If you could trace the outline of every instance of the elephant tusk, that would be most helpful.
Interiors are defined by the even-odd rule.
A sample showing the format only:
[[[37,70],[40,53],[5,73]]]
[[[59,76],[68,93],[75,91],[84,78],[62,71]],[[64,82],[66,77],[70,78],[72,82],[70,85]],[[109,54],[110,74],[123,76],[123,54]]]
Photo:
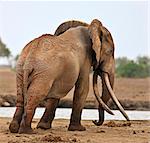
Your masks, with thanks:
[[[112,99],[120,111],[126,119],[128,121],[129,121],[129,117],[128,116],[125,112],[123,108],[116,97],[111,87],[109,80],[108,74],[106,73],[104,73],[104,78],[107,88],[110,93],[110,95]]]
[[[98,75],[95,71],[93,75],[93,86],[94,94],[100,106],[107,112],[112,115],[114,115],[114,114],[110,109],[103,101],[100,97],[99,90],[98,92],[97,81]]]

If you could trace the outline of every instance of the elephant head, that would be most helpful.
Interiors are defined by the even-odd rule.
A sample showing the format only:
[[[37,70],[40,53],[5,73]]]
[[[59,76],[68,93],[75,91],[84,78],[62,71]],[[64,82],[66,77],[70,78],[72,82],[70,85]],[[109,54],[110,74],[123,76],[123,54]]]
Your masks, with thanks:
[[[93,83],[94,92],[96,96],[100,96],[99,95],[97,84],[97,79],[98,75],[101,77],[102,81],[102,101],[106,104],[110,98],[111,97],[114,102],[123,115],[128,121],[129,119],[123,108],[120,104],[113,91],[114,81],[115,68],[114,49],[114,43],[111,35],[109,31],[103,26],[101,22],[96,19],[94,20],[93,20],[89,26],[90,38],[91,36],[92,42],[92,47],[95,52],[95,62],[94,66]],[[103,123],[104,119],[104,108],[101,103],[100,105],[99,103],[99,121],[93,121],[95,125],[100,125]]]
[[[93,57],[92,63],[94,72],[93,77],[93,87],[95,96],[99,103],[99,121],[94,121],[92,122],[96,125],[100,125],[103,123],[104,119],[104,111],[105,109],[108,113],[113,114],[112,112],[106,104],[111,97],[113,101],[114,101],[118,108],[126,119],[129,120],[129,119],[123,108],[120,104],[113,91],[114,79],[115,68],[114,51],[114,43],[112,37],[110,33],[102,24],[99,20],[95,19],[91,22],[91,24],[90,25],[79,21],[68,21],[61,24],[57,29],[54,35],[58,36],[59,35],[63,33],[69,29],[73,27],[82,26],[87,27],[87,28],[89,35],[90,40],[91,38],[93,52],[92,59]],[[102,81],[102,97],[100,97],[97,85],[97,81],[98,75],[101,77]]]

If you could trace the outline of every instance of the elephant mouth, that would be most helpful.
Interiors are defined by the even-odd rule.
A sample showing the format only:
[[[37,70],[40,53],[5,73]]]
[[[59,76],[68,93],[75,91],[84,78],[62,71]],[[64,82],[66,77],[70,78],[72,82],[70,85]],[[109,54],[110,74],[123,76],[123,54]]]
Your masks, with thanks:
[[[129,121],[129,117],[128,116],[121,105],[116,96],[112,88],[109,80],[109,76],[108,73],[107,73],[103,71],[99,72],[101,71],[94,71],[93,78],[93,88],[94,94],[99,104],[99,108],[100,107],[107,112],[112,115],[114,115],[114,114],[111,110],[104,102],[101,98],[98,90],[97,80],[98,78],[98,74],[101,78],[102,75],[104,77],[104,81],[106,85],[107,89],[109,92],[111,98],[116,105],[119,110],[126,119],[128,121]],[[99,118],[99,121],[93,121],[94,124],[98,126],[102,124],[102,122]]]

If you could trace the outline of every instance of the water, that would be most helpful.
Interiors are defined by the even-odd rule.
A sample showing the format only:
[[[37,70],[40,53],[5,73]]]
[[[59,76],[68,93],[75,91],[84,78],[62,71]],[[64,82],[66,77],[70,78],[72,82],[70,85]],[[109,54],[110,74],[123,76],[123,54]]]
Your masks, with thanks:
[[[126,111],[126,112],[128,115],[131,121],[132,120],[150,120],[150,111]],[[84,109],[82,115],[82,119],[85,120],[94,120],[98,119],[98,110],[94,109]],[[57,108],[56,113],[55,119],[70,119],[71,111],[73,109],[69,108]],[[0,110],[0,117],[10,117],[12,118],[16,108],[14,107],[1,107]],[[118,110],[113,110],[113,111],[115,115],[111,115],[107,113],[105,113],[105,120],[125,120],[125,119],[122,115]],[[35,113],[34,118],[41,118],[42,114],[43,116],[44,108],[37,108]]]

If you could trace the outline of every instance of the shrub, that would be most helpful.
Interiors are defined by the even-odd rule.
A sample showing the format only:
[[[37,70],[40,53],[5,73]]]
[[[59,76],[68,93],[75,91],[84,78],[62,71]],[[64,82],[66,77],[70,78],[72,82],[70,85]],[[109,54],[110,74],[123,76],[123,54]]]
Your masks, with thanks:
[[[135,60],[130,60],[126,58],[125,57],[116,59],[116,72],[117,76],[122,77],[146,77],[150,76],[150,59],[148,57],[144,56],[145,57],[136,57],[138,58],[134,61]]]

